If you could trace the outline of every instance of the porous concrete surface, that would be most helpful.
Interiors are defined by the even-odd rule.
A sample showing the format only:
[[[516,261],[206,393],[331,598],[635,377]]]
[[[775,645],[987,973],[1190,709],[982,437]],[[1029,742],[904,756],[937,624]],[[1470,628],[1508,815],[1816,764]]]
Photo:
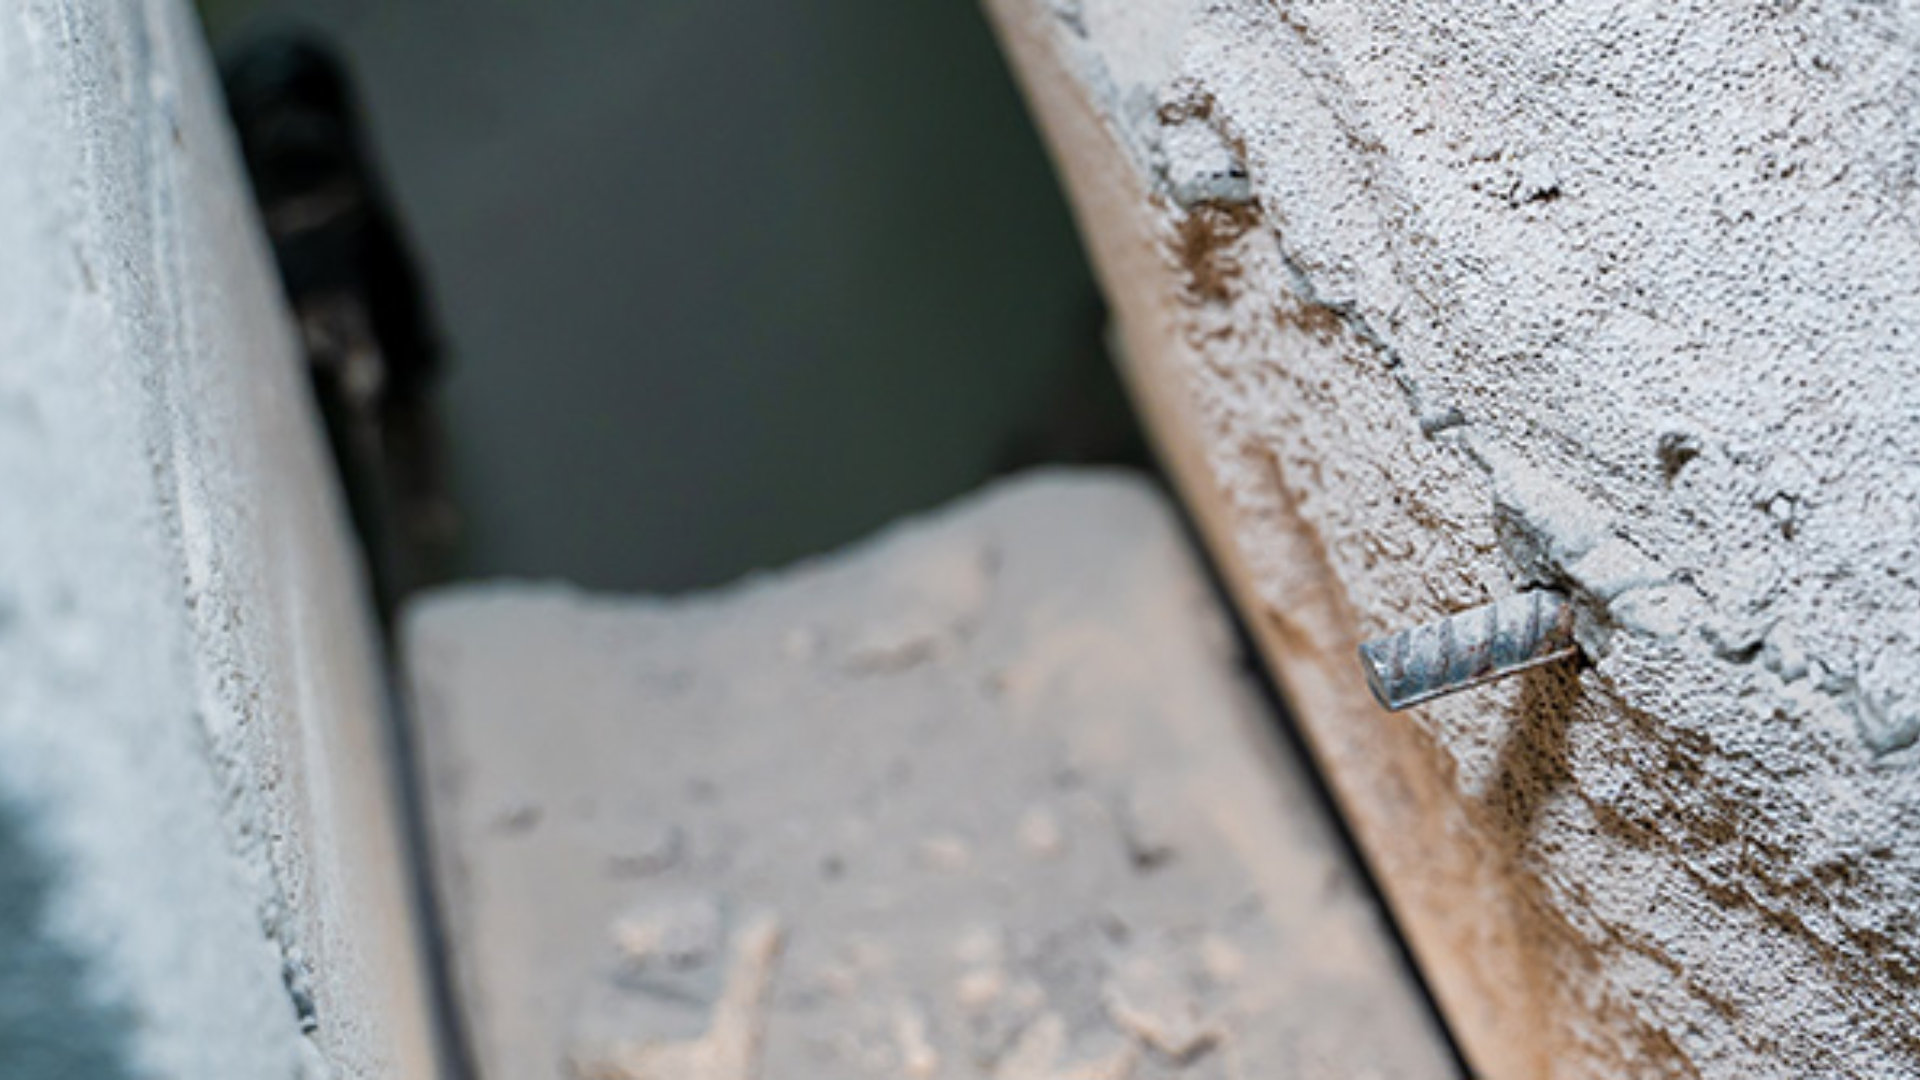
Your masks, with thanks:
[[[0,18],[0,485],[0,917],[0,1075],[23,1080],[87,1075],[194,1080],[428,1076],[431,1069],[391,805],[372,633],[305,391],[300,362],[190,12],[175,2],[17,3]]]
[[[1248,607],[1469,1051],[1496,1075],[1920,1076],[1920,920],[1915,920],[1920,828],[1920,448],[1920,242],[1914,144],[1920,11],[1910,4],[1669,2],[1002,0],[992,4],[1069,178],[1148,396],[1162,398],[1162,437],[1204,461],[1186,476]],[[1568,589],[1579,606],[1586,668],[1525,678],[1395,717],[1368,713],[1348,666],[1357,640],[1540,583]]]
[[[1061,1079],[1448,1076],[1455,1066],[1308,784],[1161,495],[1145,481],[1115,472],[1023,477],[844,552],[710,593],[674,599],[615,597],[544,585],[470,585],[430,594],[406,618],[407,663],[423,729],[452,928],[453,956],[487,1077],[701,1080],[832,1077]]]

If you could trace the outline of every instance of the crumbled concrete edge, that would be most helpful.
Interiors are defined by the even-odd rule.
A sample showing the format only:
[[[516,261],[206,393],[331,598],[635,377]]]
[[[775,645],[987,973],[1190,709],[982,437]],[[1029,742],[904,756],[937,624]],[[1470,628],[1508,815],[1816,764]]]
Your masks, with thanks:
[[[137,1077],[423,1077],[432,1071],[410,909],[403,884],[375,639],[293,340],[192,11],[174,0],[16,5],[0,17],[0,141],[8,152],[0,193],[0,497],[14,516],[0,534],[0,800],[47,869],[36,907],[44,943],[69,955],[90,1000],[116,1019],[117,1067]]]
[[[1910,11],[1580,3],[1520,11],[1491,3],[1230,3],[1008,0],[991,3],[1061,157],[1149,398],[1177,397],[1160,434],[1205,458],[1187,478],[1260,630],[1472,1056],[1493,1074],[1916,1075],[1920,1052],[1902,1008],[1920,974],[1920,926],[1906,913],[1920,858],[1904,840],[1920,813],[1910,776],[1920,724],[1920,575],[1908,542],[1916,509],[1914,349],[1920,276],[1907,233],[1883,225],[1915,213],[1901,116],[1920,103],[1906,72],[1920,26]],[[1396,718],[1368,718],[1345,671],[1355,640],[1533,584],[1565,588],[1577,601],[1587,666],[1576,684],[1545,672]],[[1124,250],[1132,228],[1151,233],[1157,267]],[[1134,180],[1105,177],[1097,158],[1123,159]],[[1067,129],[1092,117],[1110,147]]]

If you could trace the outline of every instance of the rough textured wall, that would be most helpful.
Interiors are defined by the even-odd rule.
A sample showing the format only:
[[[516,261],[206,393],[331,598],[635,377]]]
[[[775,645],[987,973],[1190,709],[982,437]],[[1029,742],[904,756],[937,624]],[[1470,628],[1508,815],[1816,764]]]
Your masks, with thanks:
[[[1920,8],[1846,3],[1142,2],[998,0],[991,5],[1072,187],[1145,399],[1471,1056],[1494,1075],[1920,1075],[1920,1024],[1907,1008],[1919,978],[1920,664],[1920,387],[1910,376],[1920,344]],[[1361,639],[1532,584],[1566,587],[1580,606],[1587,667],[1528,676],[1394,717],[1367,706],[1350,650]]]
[[[292,339],[191,15],[177,2],[15,3],[0,15],[0,504],[0,975],[0,1075],[28,1078],[77,1075],[200,1078],[424,1076],[429,1070],[410,921],[400,882],[372,640]]]

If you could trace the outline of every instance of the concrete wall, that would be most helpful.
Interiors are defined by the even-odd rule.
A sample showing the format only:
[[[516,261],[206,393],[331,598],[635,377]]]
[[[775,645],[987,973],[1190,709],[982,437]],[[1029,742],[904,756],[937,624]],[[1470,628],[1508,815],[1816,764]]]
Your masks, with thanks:
[[[213,1078],[430,1075],[411,917],[401,880],[375,647],[277,286],[237,168],[198,29],[184,5],[158,0],[11,4],[0,17],[0,537],[0,1075]]]
[[[1057,152],[1123,330],[1139,392],[1471,1058],[1491,1075],[1920,1076],[1916,899],[1920,688],[1920,390],[1911,376],[1920,342],[1920,161],[1914,153],[1920,18],[1910,6],[1838,3],[1136,2],[1001,0],[992,4]],[[1541,672],[1393,717],[1371,705],[1352,652],[1360,639],[1539,583],[1568,589],[1579,608],[1586,665]]]

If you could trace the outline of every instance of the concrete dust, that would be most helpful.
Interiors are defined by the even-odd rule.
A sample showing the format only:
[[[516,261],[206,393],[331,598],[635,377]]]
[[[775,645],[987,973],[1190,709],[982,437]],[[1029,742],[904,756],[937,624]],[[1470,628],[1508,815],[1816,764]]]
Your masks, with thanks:
[[[605,1080],[888,1077],[1026,1080],[1449,1075],[1453,1062],[1269,714],[1170,512],[1147,484],[1114,474],[1045,474],[1008,485],[850,551],[690,600],[608,599],[545,586],[459,588],[430,597],[406,622],[412,681],[424,725],[457,968],[488,1077]]]
[[[772,916],[761,916],[741,931],[735,943],[733,964],[706,1033],[696,1040],[676,1043],[619,1043],[602,1056],[591,1056],[577,1063],[574,1070],[582,1080],[751,1080],[759,1075],[760,1054],[765,1032],[767,1000],[782,942],[782,928]]]

